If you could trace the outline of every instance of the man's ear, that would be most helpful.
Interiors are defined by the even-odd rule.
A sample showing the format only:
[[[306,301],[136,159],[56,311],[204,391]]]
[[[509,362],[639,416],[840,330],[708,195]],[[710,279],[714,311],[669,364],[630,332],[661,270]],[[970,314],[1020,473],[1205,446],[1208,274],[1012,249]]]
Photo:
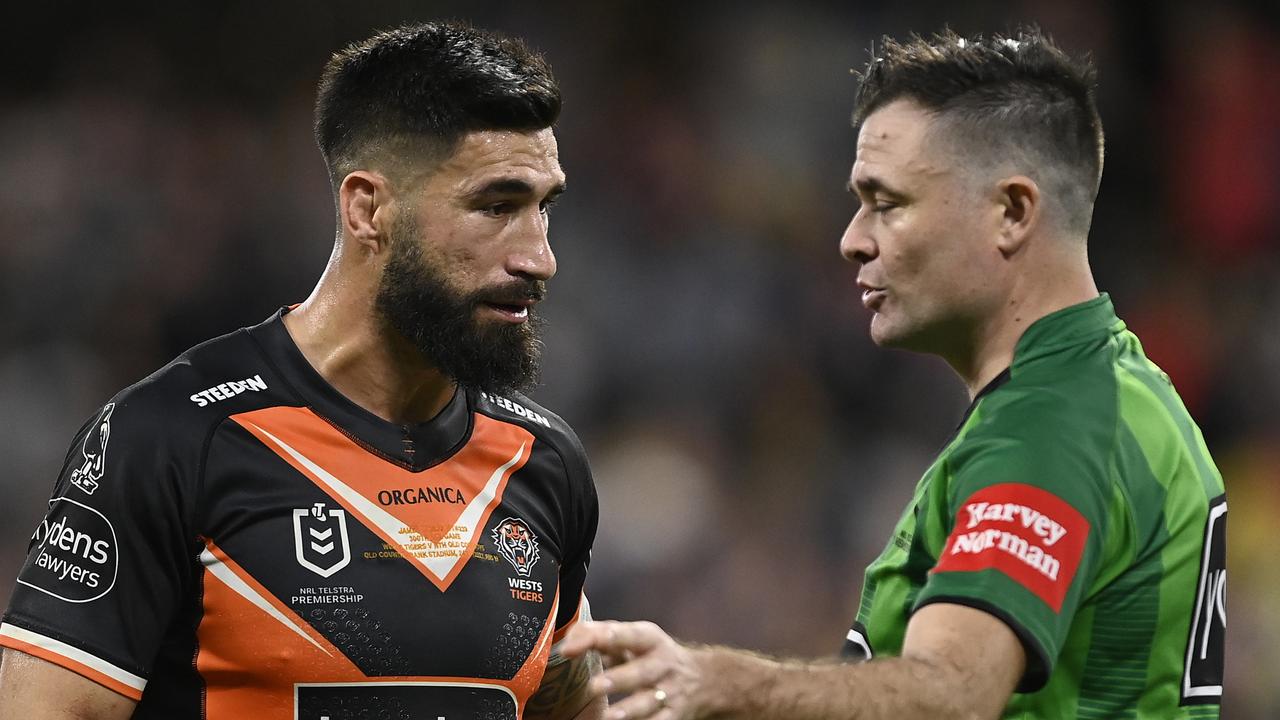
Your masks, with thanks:
[[[389,209],[391,197],[390,184],[387,178],[379,173],[357,169],[346,176],[339,187],[339,207],[341,228],[344,238],[371,253],[379,253],[387,247],[390,216]]]
[[[997,245],[1004,256],[1008,257],[1018,252],[1025,244],[1040,222],[1043,208],[1041,194],[1037,183],[1029,177],[1020,175],[1006,178],[997,184],[997,202],[1002,209]]]

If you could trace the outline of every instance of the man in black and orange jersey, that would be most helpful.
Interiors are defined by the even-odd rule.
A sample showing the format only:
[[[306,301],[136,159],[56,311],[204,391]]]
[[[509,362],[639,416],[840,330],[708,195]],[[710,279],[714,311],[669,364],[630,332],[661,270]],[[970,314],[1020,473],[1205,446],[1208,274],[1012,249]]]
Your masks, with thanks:
[[[538,348],[534,310],[557,266],[548,244],[548,206],[565,187],[552,127],[560,110],[560,93],[544,61],[515,40],[451,24],[424,24],[385,32],[335,55],[324,71],[316,109],[316,135],[332,177],[338,227],[330,262],[310,298],[258,324],[199,345],[95,411],[74,441],[0,628],[0,718],[280,718],[599,718],[605,707],[584,691],[598,661],[563,659],[554,645],[588,611],[582,591],[599,512],[583,447],[566,423],[517,392],[537,374]]]

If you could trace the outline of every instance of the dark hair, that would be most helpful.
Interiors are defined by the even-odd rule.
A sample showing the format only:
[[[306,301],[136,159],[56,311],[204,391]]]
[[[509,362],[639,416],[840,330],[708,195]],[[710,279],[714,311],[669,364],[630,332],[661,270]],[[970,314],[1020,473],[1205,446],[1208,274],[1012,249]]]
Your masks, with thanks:
[[[561,108],[560,91],[545,60],[518,40],[456,23],[423,23],[389,30],[347,47],[330,58],[321,77],[315,111],[315,135],[336,188],[345,175],[378,155],[394,157],[412,150],[437,159],[450,156],[465,133],[480,130],[534,131],[554,125]]]
[[[969,159],[981,153],[988,164],[1012,159],[1061,204],[1069,229],[1087,232],[1102,170],[1103,132],[1094,94],[1096,71],[1087,59],[1073,60],[1037,29],[1031,27],[1006,36],[964,38],[947,29],[927,40],[915,34],[906,43],[883,37],[879,52],[873,51],[857,94],[853,122],[859,127],[872,112],[898,99],[910,99],[934,115],[954,134],[955,148],[963,148]]]

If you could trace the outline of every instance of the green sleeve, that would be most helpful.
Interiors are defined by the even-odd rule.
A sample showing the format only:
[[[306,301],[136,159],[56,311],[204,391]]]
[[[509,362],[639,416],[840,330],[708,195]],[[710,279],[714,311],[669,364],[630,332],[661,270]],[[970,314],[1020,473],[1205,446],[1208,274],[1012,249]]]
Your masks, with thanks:
[[[1097,439],[1043,421],[979,425],[946,456],[945,489],[938,492],[933,510],[947,537],[914,608],[937,602],[957,603],[983,610],[1002,620],[1020,637],[1027,654],[1027,669],[1017,691],[1032,692],[1047,683],[1078,608],[1099,567],[1109,498],[1106,453],[1097,451]]]

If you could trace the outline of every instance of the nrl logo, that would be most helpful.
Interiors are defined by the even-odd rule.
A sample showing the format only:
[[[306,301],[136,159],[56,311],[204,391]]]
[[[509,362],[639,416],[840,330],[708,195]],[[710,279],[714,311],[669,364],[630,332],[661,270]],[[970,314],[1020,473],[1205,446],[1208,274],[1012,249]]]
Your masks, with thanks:
[[[506,518],[492,530],[491,536],[499,554],[511,563],[519,576],[528,577],[532,568],[539,558],[538,543],[525,521],[515,518]]]
[[[339,509],[325,510],[325,503],[316,503],[309,509],[294,509],[293,519],[296,559],[301,566],[325,578],[330,577],[350,563],[351,557],[344,510]]]
[[[96,430],[89,430],[82,447],[83,463],[71,472],[70,483],[91,496],[98,488],[104,472],[105,453],[110,434],[110,422],[115,403],[108,403],[103,409],[97,423]]]

